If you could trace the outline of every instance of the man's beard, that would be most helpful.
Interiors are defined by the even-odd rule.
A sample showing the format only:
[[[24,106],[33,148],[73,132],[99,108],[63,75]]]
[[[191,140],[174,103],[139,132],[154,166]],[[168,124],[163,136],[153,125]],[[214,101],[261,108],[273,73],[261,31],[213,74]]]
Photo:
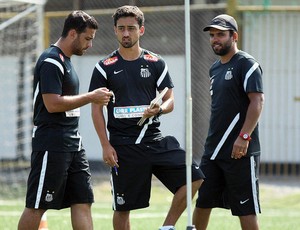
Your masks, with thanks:
[[[79,49],[74,49],[73,52],[74,55],[81,56],[84,54],[85,50]]]
[[[119,42],[122,46],[124,48],[130,48],[134,46],[137,42],[138,40],[134,42],[133,43],[130,39],[130,41],[122,42],[124,41],[119,41]]]
[[[216,55],[223,56],[227,55],[230,51],[231,47],[231,44],[227,44],[226,42],[225,47],[222,46],[223,48],[216,50],[213,48],[213,50]]]
[[[87,49],[83,49],[79,41],[80,40],[75,40],[73,43],[72,53],[75,55],[80,56],[82,56],[86,50]]]

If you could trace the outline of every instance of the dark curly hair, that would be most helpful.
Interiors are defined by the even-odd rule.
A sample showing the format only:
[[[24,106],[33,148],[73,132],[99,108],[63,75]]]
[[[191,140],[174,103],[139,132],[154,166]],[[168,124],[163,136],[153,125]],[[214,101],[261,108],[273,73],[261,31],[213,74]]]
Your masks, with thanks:
[[[89,28],[97,30],[98,28],[98,23],[95,18],[89,15],[83,11],[79,10],[75,11],[74,11],[68,15],[65,21],[63,29],[61,36],[64,37],[66,37],[68,33],[71,29],[75,29],[78,34],[82,33],[87,29],[85,28]]]
[[[126,5],[119,7],[113,15],[114,22],[114,26],[118,25],[117,24],[118,19],[124,17],[134,17],[137,21],[140,27],[144,25],[144,21],[145,21],[143,12],[136,6]]]

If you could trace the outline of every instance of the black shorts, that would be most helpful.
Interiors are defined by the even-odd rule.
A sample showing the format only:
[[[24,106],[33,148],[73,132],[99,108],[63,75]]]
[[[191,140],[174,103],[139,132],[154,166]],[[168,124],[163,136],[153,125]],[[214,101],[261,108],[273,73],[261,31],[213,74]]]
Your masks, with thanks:
[[[119,168],[118,169],[118,176],[112,168],[112,192],[114,200],[113,205],[113,209],[119,211],[127,211],[135,209],[144,208],[149,206],[149,202],[151,189],[152,173],[173,193],[174,193],[182,186],[186,184],[186,176],[185,151],[180,146],[175,137],[168,136],[159,141],[138,144],[126,145],[119,145],[113,146],[117,152]],[[193,162],[192,171],[192,182],[205,177],[195,162]]]
[[[28,185],[26,199],[26,208],[45,209],[60,209],[69,207],[73,204],[84,203],[94,203],[94,198],[91,183],[91,175],[87,158],[84,150],[77,152],[51,152],[46,151],[32,152],[31,161],[31,169],[28,180]]]
[[[200,166],[206,177],[199,190],[198,197],[196,203],[196,207],[203,208],[213,208],[217,207],[231,209],[232,215],[237,216],[244,216],[253,214],[257,214],[261,212],[260,208],[258,187],[259,156],[253,156],[249,157],[245,157],[238,160],[233,159],[225,160],[213,160],[202,158]]]

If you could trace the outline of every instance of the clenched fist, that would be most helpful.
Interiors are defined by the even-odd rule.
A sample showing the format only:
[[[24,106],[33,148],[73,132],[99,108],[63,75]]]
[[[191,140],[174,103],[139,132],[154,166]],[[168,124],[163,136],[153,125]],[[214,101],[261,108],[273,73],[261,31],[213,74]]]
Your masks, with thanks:
[[[103,105],[107,105],[110,100],[110,99],[113,94],[113,93],[106,88],[99,88],[97,89],[96,89],[91,92],[92,94],[92,102],[98,104]]]

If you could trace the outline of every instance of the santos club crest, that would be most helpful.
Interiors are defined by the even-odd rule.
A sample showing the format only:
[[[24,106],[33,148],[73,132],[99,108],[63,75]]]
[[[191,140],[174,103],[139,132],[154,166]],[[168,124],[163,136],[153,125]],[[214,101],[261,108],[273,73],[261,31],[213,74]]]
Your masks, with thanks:
[[[45,201],[48,202],[52,202],[53,201],[53,197],[54,191],[50,192],[51,191],[47,191],[47,193],[45,197]]]
[[[141,68],[140,72],[140,76],[143,78],[147,78],[151,76],[151,74],[148,68]]]

